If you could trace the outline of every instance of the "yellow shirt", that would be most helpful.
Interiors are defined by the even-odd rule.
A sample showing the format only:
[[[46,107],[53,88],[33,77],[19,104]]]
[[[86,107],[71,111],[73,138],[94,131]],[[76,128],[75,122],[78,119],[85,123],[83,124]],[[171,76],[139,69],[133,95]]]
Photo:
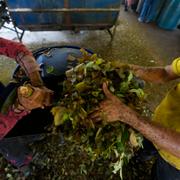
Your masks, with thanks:
[[[162,101],[158,107],[156,108],[153,120],[161,124],[165,127],[170,128],[178,132],[180,132],[180,83],[178,83],[175,87],[170,90],[166,96]],[[180,170],[180,158],[178,158],[171,154],[161,149],[159,151],[160,154],[163,158],[165,160],[175,167]],[[173,61],[172,65],[174,73],[180,76],[180,57]]]

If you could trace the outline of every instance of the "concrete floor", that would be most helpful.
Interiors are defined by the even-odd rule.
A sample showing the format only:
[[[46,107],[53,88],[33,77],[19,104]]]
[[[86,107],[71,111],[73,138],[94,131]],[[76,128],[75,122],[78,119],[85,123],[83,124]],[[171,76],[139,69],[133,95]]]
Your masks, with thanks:
[[[90,49],[97,53],[98,55],[110,60],[115,60],[120,61],[124,63],[130,63],[137,64],[145,66],[158,66],[165,65],[171,63],[174,58],[180,55],[180,30],[168,31],[159,28],[154,24],[145,24],[137,22],[137,14],[130,11],[124,12],[122,5],[114,39],[112,43],[109,34],[105,31],[83,31],[79,33],[74,33],[65,31],[59,32],[56,35],[57,41],[50,41],[46,39],[49,36],[47,35],[36,42],[28,44],[24,39],[31,37],[31,34],[38,36],[37,33],[31,33],[29,32],[25,33],[26,38],[23,39],[23,43],[27,45],[31,50],[35,49],[39,47],[43,47],[51,45],[61,45],[63,44],[76,45]],[[147,84],[147,92],[149,95],[147,100],[152,111],[153,111],[171,85],[171,82],[166,85],[155,85]],[[11,73],[15,66],[15,63],[12,61],[7,61],[7,57],[0,61],[0,78],[5,84],[9,81]],[[0,32],[2,37],[3,37],[3,33]]]
[[[125,21],[134,29],[148,42],[146,42],[150,47],[152,52],[158,59],[159,57],[159,63],[163,65],[164,64],[166,64],[171,63],[172,59],[176,58],[176,57],[180,56],[180,29],[178,29],[171,31],[165,30],[160,28],[154,23],[147,23],[149,24],[144,23],[140,23],[137,21],[138,15],[130,11],[131,12],[124,12],[122,8],[120,15],[120,21]]]

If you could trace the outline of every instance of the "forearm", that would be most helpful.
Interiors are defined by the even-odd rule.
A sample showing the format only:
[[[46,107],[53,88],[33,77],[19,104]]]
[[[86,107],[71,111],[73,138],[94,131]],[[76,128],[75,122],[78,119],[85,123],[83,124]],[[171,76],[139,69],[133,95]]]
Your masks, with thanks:
[[[148,82],[159,83],[164,83],[175,79],[179,77],[173,73],[171,67],[171,65],[169,65],[165,67],[143,67],[136,65],[130,65],[130,67],[135,74],[135,75]]]
[[[149,121],[141,117],[137,114],[134,116],[133,116],[129,114],[129,116],[131,116],[130,120],[127,122],[126,123],[128,124],[138,131],[144,135],[144,137],[145,137],[158,146],[158,148],[165,150],[176,156],[180,158],[180,133],[173,131],[170,129],[163,127],[159,124],[156,123],[149,120]]]
[[[31,82],[34,86],[42,86],[43,83],[42,82],[39,72],[39,66],[36,62],[31,51],[29,51],[27,47],[21,43],[5,39],[1,38],[0,39],[0,54],[11,58],[16,60],[16,61],[22,68],[25,72],[26,74],[29,78]]]
[[[27,55],[26,56],[22,56],[22,57],[19,56],[18,62],[21,67],[22,67],[26,74],[29,78],[32,84],[32,85],[37,86],[42,86],[43,84],[43,82],[40,76],[40,72],[39,74],[40,69],[38,64],[36,62],[33,56]]]

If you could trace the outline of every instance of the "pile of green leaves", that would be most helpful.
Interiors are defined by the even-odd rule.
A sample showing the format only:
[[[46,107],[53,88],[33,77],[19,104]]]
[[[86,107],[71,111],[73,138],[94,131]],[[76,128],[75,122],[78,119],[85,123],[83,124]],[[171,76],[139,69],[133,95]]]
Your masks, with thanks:
[[[141,135],[130,127],[121,122],[107,123],[104,118],[101,122],[95,123],[91,120],[90,115],[98,106],[101,101],[106,98],[102,90],[102,86],[103,82],[108,82],[109,90],[123,101],[124,103],[140,113],[142,112],[142,103],[144,99],[144,93],[138,80],[129,69],[129,66],[125,65],[118,67],[113,63],[105,60],[99,57],[95,54],[91,55],[84,50],[82,50],[82,58],[78,59],[77,66],[66,72],[66,79],[63,83],[63,92],[56,106],[53,107],[51,111],[54,116],[54,123],[63,133],[66,139],[78,144],[81,149],[87,152],[92,161],[102,158],[106,160],[110,160],[109,168],[115,173],[119,172],[122,179],[122,169],[123,165],[128,163],[130,159],[139,148],[142,147],[142,141],[143,139]]]

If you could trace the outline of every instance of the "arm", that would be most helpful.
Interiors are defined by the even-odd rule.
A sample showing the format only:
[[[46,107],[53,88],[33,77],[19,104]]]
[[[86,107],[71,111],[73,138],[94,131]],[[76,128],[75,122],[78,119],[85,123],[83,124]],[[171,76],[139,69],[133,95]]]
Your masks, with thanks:
[[[124,114],[126,117],[124,122],[128,124],[132,127],[138,131],[142,134],[149,140],[158,146],[158,148],[165,150],[177,157],[180,158],[180,133],[174,131],[168,128],[166,128],[162,126],[161,125],[151,121],[143,118],[138,114],[133,111],[127,107],[126,107],[129,112]],[[121,118],[123,117],[119,116],[118,120],[123,119]]]
[[[172,65],[168,65],[164,67],[144,67],[136,65],[129,65],[131,70],[133,71],[135,75],[148,82],[159,83],[164,83],[178,78],[179,76],[174,73],[172,67]]]
[[[43,84],[39,72],[39,66],[36,62],[31,52],[21,43],[16,42],[9,40],[1,38],[0,39],[0,54],[11,58],[16,60],[17,63],[22,67],[26,74],[29,78],[31,82],[34,86],[42,86]]]
[[[130,108],[124,104],[115,96],[110,93],[108,89],[106,84],[103,84],[103,90],[107,98],[107,99],[103,101],[100,105],[100,109],[95,113],[92,115],[92,119],[97,120],[101,120],[102,118],[107,121],[110,122],[120,121],[125,123],[131,126],[138,131],[142,133],[145,137],[158,146],[158,147],[163,149],[180,158],[180,133],[175,132],[167,128],[165,128],[160,125],[149,120],[143,119],[145,118],[140,117],[140,115]]]
[[[42,88],[31,86],[30,84],[26,84],[26,86],[22,86],[18,87],[17,91],[18,97],[14,103],[13,105],[9,106],[7,112],[0,112],[0,140],[15,126],[17,122],[23,118],[25,116],[30,113],[32,109],[41,108],[43,108],[52,104],[52,98],[53,94],[51,90],[46,89],[46,90],[41,87]],[[30,88],[32,89],[31,93],[28,92],[27,89]],[[15,91],[14,90],[13,95],[17,92]]]
[[[180,77],[179,75],[176,75],[179,73],[175,73],[174,74],[173,65],[168,65],[164,67],[145,67],[137,65],[131,64],[123,64],[116,61],[112,63],[114,64],[113,65],[118,68],[126,68],[132,70],[135,75],[141,79],[142,79],[148,82],[157,83],[164,83],[178,78],[179,77]],[[179,62],[180,61],[179,58],[177,58]]]
[[[40,76],[39,71],[39,66],[33,56],[31,52],[21,43],[16,42],[9,40],[1,38],[0,39],[0,54],[8,56],[8,57],[16,59],[17,63],[22,67],[29,78],[31,82],[31,84],[36,87],[33,87],[32,87],[34,92],[32,97],[23,97],[19,94],[19,90],[18,93],[18,98],[21,99],[21,105],[22,105],[29,110],[39,107],[42,107],[46,106],[51,105],[51,100],[53,92],[43,86],[43,82]],[[37,87],[38,85],[39,87],[38,89]]]
[[[49,106],[52,104],[52,100],[53,92],[45,87],[43,85],[39,72],[39,66],[36,62],[32,54],[23,44],[8,40],[1,38],[0,39],[0,54],[3,55],[7,56],[16,60],[17,63],[22,67],[29,78],[31,82],[32,86],[33,93],[29,96],[28,97],[24,96],[23,97],[19,91],[21,87],[18,88],[18,93],[17,91],[18,98],[17,98],[15,103],[10,107],[7,113],[8,114],[4,114],[0,113],[0,139],[4,137],[15,125],[22,117],[28,114],[33,109],[38,108],[42,108],[45,106]],[[35,86],[39,86],[40,87],[35,87]]]

